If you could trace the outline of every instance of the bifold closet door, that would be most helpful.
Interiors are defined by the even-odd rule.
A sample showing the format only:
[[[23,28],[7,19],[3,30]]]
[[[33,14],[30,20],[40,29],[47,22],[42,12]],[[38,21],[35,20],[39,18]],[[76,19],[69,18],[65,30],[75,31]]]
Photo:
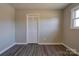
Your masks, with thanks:
[[[37,43],[38,37],[38,16],[29,15],[28,17],[27,15],[27,43]]]

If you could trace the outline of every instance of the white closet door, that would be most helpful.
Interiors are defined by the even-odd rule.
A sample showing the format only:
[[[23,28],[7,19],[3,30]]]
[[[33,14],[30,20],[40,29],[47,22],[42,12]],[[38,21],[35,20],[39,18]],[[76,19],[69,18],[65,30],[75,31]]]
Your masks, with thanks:
[[[37,28],[38,24],[38,17],[37,16],[33,16],[31,15],[27,17],[27,23],[28,21],[27,28],[27,43],[37,43],[38,35],[38,28],[37,30],[38,26]]]

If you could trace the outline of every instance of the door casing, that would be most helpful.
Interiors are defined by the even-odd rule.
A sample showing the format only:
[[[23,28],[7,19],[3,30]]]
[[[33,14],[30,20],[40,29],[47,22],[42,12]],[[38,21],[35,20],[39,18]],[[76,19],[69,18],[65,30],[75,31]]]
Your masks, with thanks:
[[[39,39],[39,20],[40,14],[27,14],[26,17],[26,43],[30,43],[28,41],[28,16],[32,16],[30,15],[37,17],[38,17],[37,22],[37,42],[35,43],[38,43]]]

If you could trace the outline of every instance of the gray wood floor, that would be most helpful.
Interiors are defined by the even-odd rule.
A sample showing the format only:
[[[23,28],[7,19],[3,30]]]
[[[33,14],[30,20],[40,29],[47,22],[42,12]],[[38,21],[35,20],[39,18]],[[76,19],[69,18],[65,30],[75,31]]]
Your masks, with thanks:
[[[77,56],[77,55],[68,50],[63,46],[61,45],[44,45],[32,44],[28,44],[26,45],[16,45],[11,48],[2,54],[0,55],[3,56]]]

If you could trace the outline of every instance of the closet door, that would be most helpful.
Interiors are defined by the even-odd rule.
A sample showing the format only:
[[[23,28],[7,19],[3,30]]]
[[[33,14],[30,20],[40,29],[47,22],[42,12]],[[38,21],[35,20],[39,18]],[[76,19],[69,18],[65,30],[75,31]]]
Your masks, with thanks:
[[[38,39],[38,16],[30,15],[28,16],[27,17],[27,43],[37,43]]]

